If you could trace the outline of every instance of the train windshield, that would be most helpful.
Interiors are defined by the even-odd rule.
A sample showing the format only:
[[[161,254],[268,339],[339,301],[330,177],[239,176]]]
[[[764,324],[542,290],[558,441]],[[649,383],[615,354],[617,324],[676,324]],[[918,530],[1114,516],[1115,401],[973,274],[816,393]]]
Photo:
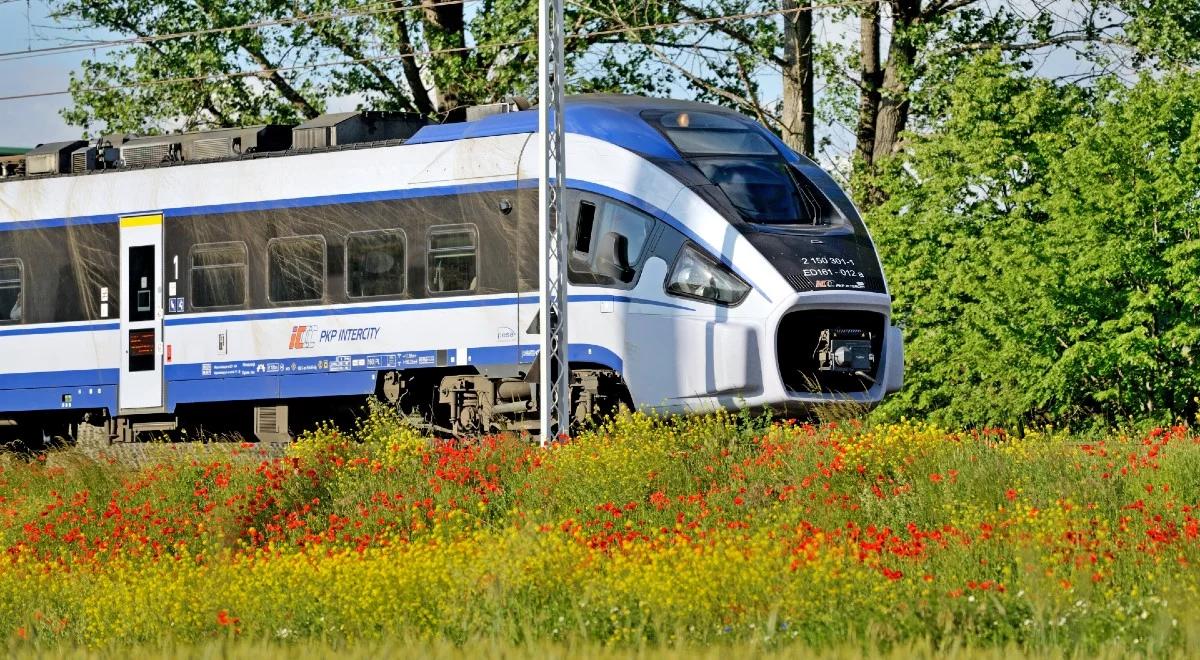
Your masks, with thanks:
[[[813,211],[801,196],[786,163],[779,157],[755,159],[705,158],[692,160],[693,164],[713,183],[722,189],[733,205],[747,221],[765,224],[813,224]]]
[[[649,121],[656,124],[687,160],[699,169],[709,181],[721,189],[732,204],[746,221],[759,224],[815,224],[818,212],[813,203],[802,191],[795,174],[774,145],[755,127],[731,117],[709,112],[668,112],[655,116],[643,116]]]

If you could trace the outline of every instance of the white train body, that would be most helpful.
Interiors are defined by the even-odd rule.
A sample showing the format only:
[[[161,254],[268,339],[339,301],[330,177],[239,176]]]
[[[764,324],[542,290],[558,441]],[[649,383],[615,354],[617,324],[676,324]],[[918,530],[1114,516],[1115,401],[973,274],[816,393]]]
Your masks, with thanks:
[[[13,310],[0,310],[0,417],[50,419],[87,413],[92,420],[170,419],[193,406],[232,403],[302,406],[329,398],[379,395],[383,374],[481,374],[497,382],[526,380],[536,353],[536,179],[539,155],[529,111],[422,130],[402,143],[60,176],[17,178],[0,182],[0,288],[20,277]],[[742,227],[712,201],[721,185],[694,185],[678,172],[689,161],[663,128],[635,113],[667,112],[724,117],[729,113],[706,106],[625,98],[576,99],[568,111],[567,164],[570,220],[574,223],[590,204],[588,224],[616,230],[578,242],[579,229],[571,225],[582,268],[606,249],[600,270],[571,283],[568,320],[571,364],[612,372],[635,407],[675,411],[747,406],[795,409],[835,400],[875,404],[902,382],[902,346],[876,256],[852,206],[817,168],[771,139],[824,218],[796,227],[772,222],[757,246],[758,229]],[[705,267],[726,273],[673,292],[667,288],[685,248],[710,260]],[[738,301],[703,298],[730,273]],[[784,241],[786,254],[768,254],[761,240]],[[667,138],[649,145],[655,131]]]

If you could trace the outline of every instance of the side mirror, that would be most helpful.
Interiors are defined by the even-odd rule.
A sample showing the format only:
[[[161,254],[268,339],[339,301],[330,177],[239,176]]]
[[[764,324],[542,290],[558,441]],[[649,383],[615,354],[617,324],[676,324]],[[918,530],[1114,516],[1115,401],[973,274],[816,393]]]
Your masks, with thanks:
[[[632,282],[635,272],[630,263],[628,237],[615,232],[608,232],[602,240],[600,252],[596,260],[595,269],[598,274],[626,283]]]

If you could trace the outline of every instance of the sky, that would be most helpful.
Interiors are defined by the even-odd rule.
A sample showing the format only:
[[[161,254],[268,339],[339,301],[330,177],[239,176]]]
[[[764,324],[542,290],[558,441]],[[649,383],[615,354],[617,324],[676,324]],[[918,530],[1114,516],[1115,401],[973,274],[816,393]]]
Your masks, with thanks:
[[[75,31],[58,24],[48,16],[48,6],[44,0],[0,0],[0,52],[46,48],[79,41],[96,41],[120,38],[102,30]],[[79,139],[83,133],[83,128],[68,126],[61,118],[59,112],[71,102],[68,94],[0,102],[0,147],[33,147],[43,143]],[[71,72],[77,69],[86,58],[104,56],[108,51],[77,51],[7,61],[0,57],[0,96],[67,90]],[[328,101],[327,106],[330,112],[353,110],[361,100],[356,95]]]
[[[82,132],[78,127],[68,127],[57,112],[69,102],[69,95],[49,97],[0,102],[0,146],[32,147],[36,144],[78,138]],[[90,54],[86,51],[18,60],[0,61],[0,96],[67,89],[69,74]],[[0,4],[0,53],[59,45],[62,38],[80,38],[80,35],[53,28],[44,2],[32,0],[28,3],[19,1]]]

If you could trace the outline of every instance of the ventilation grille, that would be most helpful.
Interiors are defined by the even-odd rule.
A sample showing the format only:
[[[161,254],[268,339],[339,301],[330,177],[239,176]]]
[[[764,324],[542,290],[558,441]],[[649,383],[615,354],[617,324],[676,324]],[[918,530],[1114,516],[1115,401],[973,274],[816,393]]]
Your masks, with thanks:
[[[152,165],[174,160],[173,156],[177,145],[173,144],[159,144],[146,146],[128,147],[122,149],[122,159],[127,167],[132,167]]]
[[[288,431],[288,406],[283,405],[275,406],[259,406],[254,408],[254,433],[258,440],[264,442],[288,442],[290,438]]]
[[[196,140],[190,144],[190,160],[198,160],[222,158],[232,156],[237,154],[232,147],[232,141],[228,138],[209,138]]]
[[[89,148],[76,150],[71,155],[71,174],[78,174],[81,172],[89,172],[89,170],[96,169],[96,164],[97,148]]]
[[[815,283],[811,280],[805,277],[792,273],[788,273],[785,277],[788,282],[798,291],[806,291],[811,290],[815,287]]]
[[[257,407],[257,420],[256,427],[260,432],[275,433],[280,432],[279,423],[280,421],[278,411],[278,407],[275,406]]]

